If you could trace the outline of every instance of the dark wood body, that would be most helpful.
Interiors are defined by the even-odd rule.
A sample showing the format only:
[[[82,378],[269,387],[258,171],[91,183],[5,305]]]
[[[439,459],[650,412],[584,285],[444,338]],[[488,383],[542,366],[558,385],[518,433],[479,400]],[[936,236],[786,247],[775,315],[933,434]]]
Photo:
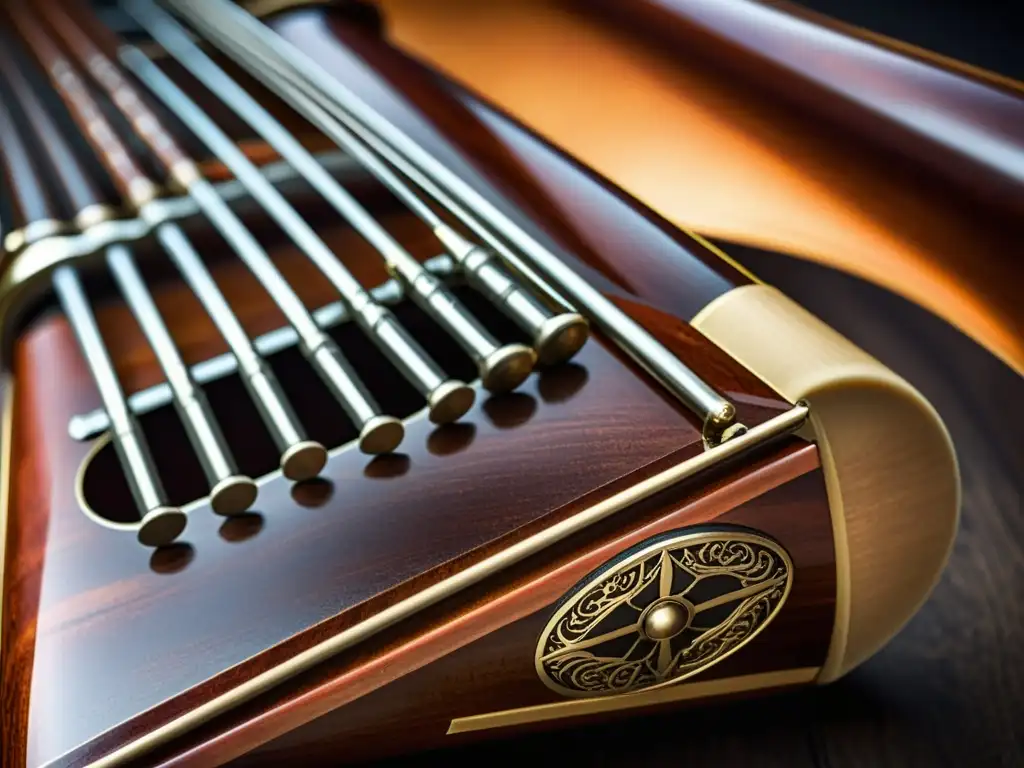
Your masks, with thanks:
[[[271,18],[270,25],[334,74],[338,74],[348,88],[503,210],[560,256],[605,289],[622,295],[636,296],[665,311],[687,318],[732,287],[749,283],[750,279],[694,236],[678,229],[611,183],[595,175],[483,99],[421,65],[363,27],[348,23],[344,14],[320,7]]]
[[[332,458],[320,484],[295,488],[277,478],[262,488],[258,513],[227,524],[204,507],[191,511],[186,543],[153,554],[137,545],[129,533],[103,528],[77,509],[75,474],[91,447],[68,438],[67,419],[99,403],[64,319],[51,314],[30,324],[16,344],[13,367],[16,384],[2,635],[4,765],[84,765],[322,640],[474,562],[702,450],[698,423],[598,336],[572,366],[535,374],[519,395],[481,400],[462,426],[433,431],[423,418],[411,420],[401,455],[369,462],[350,448]],[[208,758],[219,763],[266,742],[269,755],[283,747],[272,740],[310,721],[296,739],[308,744],[324,725],[314,719],[341,701],[311,695],[317,706],[290,707],[291,698],[332,685],[392,643],[403,664],[417,659],[404,645],[436,624],[455,624],[438,658],[475,639],[459,617],[583,551],[667,518],[675,525],[722,517],[774,533],[797,559],[797,580],[807,590],[737,663],[741,670],[820,665],[831,633],[834,586],[830,518],[814,447],[794,438],[766,448],[755,465],[729,466],[713,480],[704,476],[563,544],[259,699],[169,746],[164,758],[208,743]],[[790,407],[787,403],[686,325],[683,319],[744,278],[712,253],[573,166],[566,159],[495,112],[487,112],[492,134],[450,109],[444,132],[472,150],[476,168],[463,161],[460,171],[515,197],[536,230],[705,378],[736,402],[743,421],[756,425]],[[129,391],[159,381],[158,368],[123,306],[107,302],[98,315],[123,383]],[[180,285],[172,280],[155,287],[156,300],[189,363],[224,350],[212,327]],[[532,659],[533,641],[521,643],[555,596],[537,593],[523,603],[523,622],[482,640],[481,664],[504,670],[507,658]],[[215,273],[252,334],[277,326],[282,319],[240,267],[228,260]],[[363,53],[426,103],[443,104],[440,80],[368,36]],[[311,307],[336,297],[294,250],[264,232],[276,259]],[[348,228],[323,220],[319,231],[368,285],[382,278],[381,266]],[[503,708],[543,700],[548,690],[513,667]],[[422,259],[435,248],[422,227],[395,213],[387,224]],[[449,711],[440,710],[402,748],[432,745]],[[429,148],[457,162],[422,121],[407,125]],[[308,11],[280,21],[321,28],[323,11]],[[222,742],[239,722],[268,726]],[[361,70],[352,63],[325,62],[344,76]],[[517,151],[514,164],[497,139],[498,135]],[[344,419],[335,412],[312,415],[328,422]],[[450,678],[453,689],[464,690],[471,681]],[[398,122],[415,114],[400,110],[388,115]],[[438,666],[439,681],[454,674]],[[384,81],[364,80],[371,91]],[[729,674],[730,664],[708,674]],[[213,238],[204,247],[223,251]]]
[[[975,196],[989,209],[1021,216],[1024,178],[1018,159],[1024,150],[1024,103],[1021,84],[854,29],[792,3],[751,0],[602,0],[576,4],[635,30],[656,45],[697,52],[799,109],[847,135],[851,141],[883,147],[894,162],[904,163],[908,158],[957,192]],[[1003,146],[1003,152],[985,152],[984,146]],[[926,119],[927,114],[941,115],[941,119]]]

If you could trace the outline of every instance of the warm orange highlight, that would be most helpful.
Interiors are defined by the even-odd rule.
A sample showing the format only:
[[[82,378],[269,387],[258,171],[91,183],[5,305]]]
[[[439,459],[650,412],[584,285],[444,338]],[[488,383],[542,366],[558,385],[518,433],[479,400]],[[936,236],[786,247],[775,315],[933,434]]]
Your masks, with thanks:
[[[951,322],[1019,371],[1024,372],[1024,342],[1019,311],[987,295],[985,287],[1005,279],[1006,244],[969,217],[951,217],[903,180],[849,152],[838,138],[813,129],[793,114],[699,64],[644,47],[642,42],[550,0],[494,0],[484,3],[461,0],[382,0],[391,39],[481,92],[681,226],[737,242],[793,254],[850,272],[901,294]],[[977,270],[968,280],[954,265]]]

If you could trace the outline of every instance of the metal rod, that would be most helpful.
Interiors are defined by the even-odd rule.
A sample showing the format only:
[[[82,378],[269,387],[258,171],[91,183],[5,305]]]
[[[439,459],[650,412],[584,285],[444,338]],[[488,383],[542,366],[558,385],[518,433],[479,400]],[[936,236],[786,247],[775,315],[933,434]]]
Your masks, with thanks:
[[[359,446],[364,452],[372,454],[388,453],[397,448],[405,433],[400,419],[384,415],[339,348],[318,326],[291,286],[274,265],[269,256],[208,181],[196,176],[188,181],[187,191],[258,279],[295,329],[301,339],[300,348],[351,419],[360,431]],[[191,127],[210,127],[226,141],[228,150],[240,155],[239,151],[201,111],[194,112],[186,108],[192,103],[143,53],[127,45],[121,52],[122,60],[151,91]],[[224,147],[215,140],[209,148],[223,160]]]
[[[588,323],[582,315],[570,310],[552,311],[534,296],[505,266],[496,250],[468,240],[443,221],[391,168],[367,143],[333,117],[302,91],[302,83],[295,83],[296,75],[278,60],[251,48],[240,49],[228,36],[205,26],[203,32],[223,50],[237,57],[260,57],[259,66],[248,66],[250,72],[367,169],[432,230],[460,266],[471,284],[530,335],[540,363],[548,366],[568,361],[582,348],[588,337]],[[421,178],[421,185],[428,185],[429,181]]]
[[[54,289],[71,326],[98,389],[103,406],[110,418],[112,440],[133,497],[141,513],[141,523],[137,533],[140,544],[156,547],[172,543],[184,530],[187,520],[183,510],[169,504],[144,436],[127,403],[83,288],[75,270],[65,266],[54,271],[52,278]]]
[[[202,390],[195,384],[175,345],[170,333],[136,266],[131,252],[126,246],[120,244],[109,247],[106,254],[108,266],[130,309],[143,331],[172,390],[174,404],[211,486],[210,496],[212,510],[223,515],[240,514],[250,508],[257,496],[257,486],[251,478],[241,475]]]
[[[531,371],[536,357],[531,349],[519,344],[500,345],[466,308],[421,266],[356,200],[333,179],[285,128],[197,47],[174,19],[147,0],[126,0],[121,4],[157,42],[244,120],[306,178],[356,230],[382,255],[391,270],[408,284],[410,296],[460,343],[478,364],[483,385],[494,392],[515,389]],[[291,206],[256,173],[256,167],[242,157],[228,157],[218,150],[221,161],[245,183],[252,179],[251,192],[316,264],[352,306],[364,329],[400,370],[431,402],[439,391],[469,406],[464,383],[446,381],[438,365],[412,340],[389,311],[373,304],[367,293]]]
[[[195,250],[178,225],[167,223],[156,225],[155,234],[222,334],[239,363],[241,378],[281,454],[280,464],[285,478],[303,480],[316,476],[326,463],[327,450],[317,442],[308,440],[270,368],[260,358],[231,308]],[[47,7],[47,15],[51,26],[64,41],[71,53],[103,89],[173,179],[189,178],[197,175],[194,163],[140,97],[135,86],[126,79],[116,64],[62,7]],[[143,206],[143,218],[154,219],[153,205]]]
[[[191,375],[196,383],[205,384],[225,378],[239,372],[238,358],[229,351],[206,359],[191,366]],[[252,345],[261,358],[265,358],[295,346],[300,342],[293,326],[286,324],[251,339]],[[165,381],[133,393],[126,398],[131,412],[138,417],[171,403],[170,387]],[[72,416],[68,424],[68,433],[72,439],[80,441],[88,440],[107,430],[110,425],[109,418],[101,407],[88,412]],[[346,306],[339,300],[318,307],[312,314],[320,328],[332,328],[352,320]],[[405,294],[401,283],[392,278],[370,290],[376,301],[391,306],[399,305],[404,299]],[[454,264],[446,253],[424,262],[426,267],[443,278],[455,278]]]
[[[408,167],[435,182],[427,192],[450,210],[472,230],[491,244],[491,231],[515,246],[529,267],[549,281],[610,338],[703,421],[705,435],[712,443],[738,435],[746,428],[736,422],[735,408],[652,336],[539,241],[396,126],[391,123],[305,53],[261,23],[248,12],[224,0],[169,0],[169,4],[183,13],[193,23],[207,27],[214,25],[247,35],[246,47],[262,44],[308,81],[334,109],[333,115],[362,138],[370,137],[391,148],[398,162],[388,159],[408,177]],[[455,200],[463,205],[450,206]]]
[[[140,519],[136,535],[141,544],[156,547],[172,543],[186,527],[187,519],[182,510],[169,503],[141,428],[131,412],[78,275],[71,266],[55,268],[51,277],[53,287],[94,381],[109,422],[112,443]],[[0,39],[0,74],[13,93],[12,107],[17,104],[32,130],[47,140],[41,158],[27,153],[28,143],[16,121],[10,120],[0,138],[0,156],[9,169],[15,156],[27,185],[45,190],[43,179],[50,173],[58,179],[61,197],[74,208],[84,210],[97,199],[91,181],[78,164],[74,154],[14,61],[7,53],[6,42]],[[56,200],[39,197],[53,219],[59,215]]]
[[[318,442],[307,439],[298,419],[270,367],[257,351],[212,276],[179,226],[172,224],[163,224],[156,229],[156,236],[219,330],[236,360],[241,378],[281,454],[280,466],[285,477],[294,481],[302,481],[317,476],[327,462],[327,450]]]

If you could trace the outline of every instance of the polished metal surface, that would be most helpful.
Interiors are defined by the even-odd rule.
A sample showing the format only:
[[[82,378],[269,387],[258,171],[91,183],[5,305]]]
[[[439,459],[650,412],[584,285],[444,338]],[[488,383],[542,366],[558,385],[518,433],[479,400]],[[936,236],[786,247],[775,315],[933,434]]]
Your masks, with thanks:
[[[609,561],[572,588],[558,604],[537,641],[534,666],[543,684],[562,696],[577,698],[615,697],[640,691],[673,686],[725,660],[759,635],[780,612],[790,592],[795,574],[790,555],[778,542],[752,529],[727,525],[685,527],[653,537]]]
[[[443,285],[433,282],[413,256],[406,251],[351,195],[318,165],[310,153],[265,109],[197,47],[174,19],[147,0],[130,0],[122,5],[166,50],[243,119],[303,175],[332,206],[378,251],[393,273],[410,285],[410,297],[450,333],[477,364],[484,387],[492,391],[508,391],[516,388],[531,373],[536,355],[522,344],[501,345]],[[400,370],[431,401],[437,399],[431,394],[444,382],[441,372],[389,314],[368,306],[361,324]],[[283,199],[270,194],[271,190],[252,188],[251,192],[263,201],[266,209],[313,260],[360,315],[365,304],[365,292],[301,218]],[[220,157],[245,184],[248,175],[255,181],[254,167],[237,168],[231,163],[246,165],[247,160]],[[432,412],[432,418],[451,410]]]
[[[375,152],[300,90],[288,82],[290,72],[275,59],[260,57],[260,66],[249,68],[251,73],[301,114],[370,172],[431,229],[464,271],[471,284],[529,334],[541,365],[551,365],[570,360],[586,341],[589,329],[586,319],[576,312],[565,310],[554,312],[541,302],[506,269],[495,252],[470,242],[445,223]],[[234,46],[229,36],[217,35],[211,30],[210,35],[223,49],[232,51],[235,56],[243,56],[248,52]]]
[[[228,302],[193,247],[180,228],[174,224],[164,224],[156,228],[156,236],[224,338],[237,362],[241,378],[281,454],[281,468],[288,479],[299,481],[315,477],[326,463],[327,455],[325,447],[314,441],[309,441],[290,404],[280,387],[273,372],[256,350]]]
[[[3,250],[10,254],[17,252],[31,244],[45,238],[67,233],[71,228],[67,222],[54,219],[37,219],[20,228],[6,233],[3,238]]]
[[[191,370],[192,379],[201,385],[235,374],[238,370],[238,360],[230,351],[195,364]],[[72,439],[83,441],[95,438],[110,427],[109,417],[101,407],[92,411],[74,416],[69,420],[68,433]],[[252,344],[258,355],[264,358],[295,346],[301,341],[294,327],[285,325],[254,338]],[[165,381],[151,387],[135,392],[128,397],[128,405],[132,413],[138,416],[151,412],[171,402],[171,391]],[[337,301],[320,307],[311,313],[319,328],[328,329],[353,320],[343,302]],[[405,300],[404,288],[400,282],[392,279],[369,290],[378,303],[394,306]],[[425,267],[440,278],[452,280],[457,276],[452,260],[446,255],[433,258],[424,263]]]
[[[86,270],[111,244],[139,241],[151,235],[154,228],[164,221],[188,223],[201,215],[201,210],[193,198],[186,196],[162,198],[145,205],[146,218],[103,219],[81,232],[47,236],[25,246],[16,253],[3,253],[7,264],[0,274],[0,370],[9,365],[11,329],[15,327],[17,318],[45,294],[50,284],[49,275],[57,266],[74,261]],[[290,166],[277,162],[261,168],[261,173],[285,194],[301,193],[308,189],[308,184],[298,177]],[[251,202],[244,187],[235,180],[214,183],[215,192],[232,208],[241,211]],[[326,169],[343,177],[358,175],[358,168],[352,160],[336,151],[317,156]]]
[[[321,330],[298,296],[251,233],[220,197],[208,181],[196,178],[188,187],[189,194],[260,282],[294,328],[300,340],[300,348],[349,417],[362,432],[381,415],[379,407],[335,343]],[[226,160],[229,154],[241,155],[240,151],[190,99],[140,51],[129,45],[120,50],[121,59],[149,89],[201,138],[218,157]],[[402,436],[393,427],[387,433],[398,440],[392,446],[377,440],[360,444],[388,451],[396,448]]]
[[[77,273],[72,267],[62,266],[53,273],[53,286],[96,384],[104,407],[110,419],[112,440],[133,497],[140,512],[142,524],[138,532],[139,541],[148,546],[158,546],[170,543],[184,530],[187,518],[181,510],[169,505],[143,433],[128,407],[117,376]]]
[[[139,324],[171,388],[174,404],[211,486],[211,506],[215,512],[226,515],[239,514],[250,508],[257,495],[256,485],[251,478],[239,474],[237,465],[202,390],[193,381],[142,277],[127,246],[114,244],[107,252],[108,266],[132,314]]]
[[[702,420],[709,444],[720,442],[727,429],[735,424],[735,408],[661,344],[522,227],[393,124],[383,119],[377,112],[311,58],[243,10],[224,0],[172,0],[168,3],[213,38],[222,39],[216,29],[229,29],[237,47],[232,52],[238,62],[246,66],[246,57],[239,55],[239,45],[250,51],[263,51],[263,58],[275,58],[299,76],[290,80],[372,147],[452,213],[486,243],[530,275],[539,275],[548,281],[622,349]],[[502,238],[516,247],[516,255],[503,248]],[[728,437],[740,435],[743,430],[731,430]]]
[[[465,413],[452,406],[457,403],[469,408],[473,401],[473,391],[463,382],[451,382],[440,367],[401,325],[389,310],[377,304],[295,209],[259,174],[256,166],[237,151],[226,156],[218,151],[219,157],[337,289],[367,335],[430,403],[438,400],[434,393],[443,388],[449,391],[454,387],[461,389],[461,395],[447,400],[446,408],[430,409],[431,420],[440,423],[460,418]],[[196,46],[180,25],[150,2],[125,2],[125,9],[180,63],[243,119],[309,181],[390,264],[398,257],[419,266],[369,213],[319,165],[314,157],[267,111]],[[202,131],[193,125],[200,138],[222,144],[229,140],[222,133],[215,139],[205,127]]]

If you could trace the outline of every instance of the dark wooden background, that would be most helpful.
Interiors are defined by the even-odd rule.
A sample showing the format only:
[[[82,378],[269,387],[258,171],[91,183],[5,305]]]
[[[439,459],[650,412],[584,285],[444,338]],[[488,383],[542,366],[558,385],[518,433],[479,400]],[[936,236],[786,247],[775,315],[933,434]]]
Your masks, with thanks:
[[[912,382],[936,406],[951,431],[961,466],[964,493],[961,526],[955,550],[943,579],[924,608],[885,650],[846,678],[830,686],[786,695],[681,710],[673,714],[518,738],[396,761],[387,765],[429,766],[443,760],[461,764],[501,764],[585,766],[771,766],[828,768],[938,766],[1024,766],[1024,542],[1024,381],[1014,372],[955,329],[907,301],[863,281],[815,264],[724,244],[727,249],[768,282],[774,284]]]

